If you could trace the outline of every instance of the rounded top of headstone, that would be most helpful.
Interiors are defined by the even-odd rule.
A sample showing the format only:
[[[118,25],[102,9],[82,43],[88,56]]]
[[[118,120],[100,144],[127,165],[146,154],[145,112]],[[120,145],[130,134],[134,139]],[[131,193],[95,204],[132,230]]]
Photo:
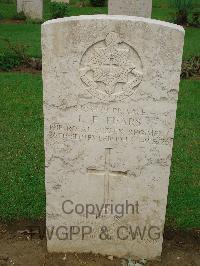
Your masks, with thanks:
[[[99,15],[88,15],[74,16],[49,20],[42,24],[42,27],[49,26],[47,25],[57,24],[75,21],[92,20],[98,20],[117,21],[119,20],[128,21],[142,22],[147,23],[153,25],[158,25],[180,31],[181,32],[185,33],[185,31],[183,27],[182,26],[167,22],[153,19],[141,17],[132,16],[120,15],[107,15],[101,14]]]

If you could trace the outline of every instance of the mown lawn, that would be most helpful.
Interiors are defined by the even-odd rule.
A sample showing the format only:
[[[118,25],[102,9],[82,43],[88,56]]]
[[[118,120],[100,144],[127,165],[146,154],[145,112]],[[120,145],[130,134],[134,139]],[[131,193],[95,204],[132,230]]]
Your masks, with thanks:
[[[169,194],[168,202],[167,217],[168,224],[177,226],[181,228],[187,228],[200,227],[200,199],[199,195],[200,187],[200,169],[199,165],[200,151],[200,81],[183,80],[180,85],[180,89],[177,114],[175,137],[173,152],[173,157],[171,171]]]
[[[185,31],[185,37],[184,52],[183,59],[188,59],[192,57],[193,56],[200,56],[200,29],[198,28],[186,28]]]
[[[28,54],[29,55],[33,57],[41,57],[41,26],[37,24],[0,24],[0,51],[2,51],[6,48],[6,44],[5,40],[9,40],[12,44],[16,43],[21,44],[23,44],[27,46],[27,50]]]
[[[1,127],[0,134],[0,157],[1,164],[0,181],[0,217],[5,219],[21,217],[34,218],[44,215],[45,198],[44,181],[44,161],[43,138],[42,94],[42,86],[41,75],[22,74],[14,73],[0,73],[0,79],[1,83],[0,90],[1,100],[0,111],[1,115],[0,120]]]

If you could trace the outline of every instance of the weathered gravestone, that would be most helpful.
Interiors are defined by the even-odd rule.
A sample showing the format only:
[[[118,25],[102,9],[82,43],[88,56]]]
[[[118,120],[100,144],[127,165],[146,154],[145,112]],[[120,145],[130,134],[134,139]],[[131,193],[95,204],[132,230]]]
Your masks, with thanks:
[[[124,15],[135,16],[151,18],[152,8],[152,0],[109,0],[108,5],[108,13],[111,15]]]
[[[42,19],[43,17],[43,0],[17,0],[17,11],[18,13],[23,11],[26,17],[32,19]]]
[[[66,18],[45,22],[42,27],[43,71],[44,96],[45,134],[46,166],[47,224],[48,251],[53,252],[90,252],[125,257],[155,259],[161,255],[163,238],[162,233],[164,227],[176,113],[184,36],[184,31],[182,27],[164,22],[136,17],[95,15]]]

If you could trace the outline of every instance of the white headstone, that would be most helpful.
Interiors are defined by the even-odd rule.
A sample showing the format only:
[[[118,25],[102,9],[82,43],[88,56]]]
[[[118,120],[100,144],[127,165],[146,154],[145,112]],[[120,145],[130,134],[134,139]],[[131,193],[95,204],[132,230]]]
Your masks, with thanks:
[[[23,0],[17,0],[17,11],[18,13],[23,11],[22,6],[23,8]]]
[[[151,17],[152,9],[152,0],[109,0],[108,5],[108,11],[109,15],[127,15],[132,16],[145,17],[149,18]]]
[[[49,252],[90,252],[125,257],[155,259],[161,255],[163,238],[162,233],[164,227],[174,132],[184,37],[183,27],[164,22],[137,17],[96,15],[65,18],[46,22],[42,27],[43,70],[45,133],[47,218],[47,243]]]
[[[18,13],[23,11],[26,17],[32,19],[42,19],[43,17],[43,0],[17,0],[17,11]]]

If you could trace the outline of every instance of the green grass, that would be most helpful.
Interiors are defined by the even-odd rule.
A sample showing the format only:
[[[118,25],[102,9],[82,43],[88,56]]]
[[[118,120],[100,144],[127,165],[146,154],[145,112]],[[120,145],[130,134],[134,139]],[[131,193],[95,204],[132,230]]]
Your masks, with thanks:
[[[0,24],[0,51],[4,49],[5,49],[5,43],[4,39],[6,39],[11,40],[9,41],[13,43],[17,43],[26,44],[28,47],[28,54],[33,57],[41,57],[41,26],[37,24]]]
[[[5,3],[5,1],[0,0],[0,19],[1,17],[4,18],[12,18],[16,13],[16,5],[13,3]]]
[[[174,11],[173,9],[169,8],[153,8],[152,13],[152,18],[155,19],[163,21],[166,21],[171,22],[172,20],[172,15]]]
[[[174,145],[173,152],[173,156],[171,172],[167,217],[168,219],[168,224],[177,226],[180,228],[187,228],[200,227],[200,199],[199,195],[200,187],[200,170],[199,166],[200,150],[199,148],[200,144],[200,134],[199,136],[200,128],[200,81],[184,81],[181,82],[178,106]]]
[[[188,59],[192,57],[193,56],[200,56],[200,29],[198,28],[186,28],[185,32],[186,32],[185,38],[184,53],[184,59]]]
[[[40,75],[23,74],[13,73],[0,73],[1,87],[1,126],[1,159],[2,167],[0,177],[0,217],[6,220],[13,218],[40,218],[45,216],[45,199],[44,176],[43,124],[42,107],[42,83]],[[200,100],[199,85],[199,81],[182,81],[181,85],[177,116],[170,184],[167,215],[167,225],[182,228],[194,228],[200,226],[199,193],[199,179],[200,173],[198,167],[198,160],[200,153],[198,148],[199,142]]]
[[[44,161],[43,138],[42,94],[42,83],[40,75],[9,73],[6,74],[0,73],[1,87],[1,105],[0,109],[1,115],[0,147],[1,151],[0,156],[1,165],[0,180],[0,217],[8,220],[14,217],[35,218],[44,215],[45,201],[44,178]]]

